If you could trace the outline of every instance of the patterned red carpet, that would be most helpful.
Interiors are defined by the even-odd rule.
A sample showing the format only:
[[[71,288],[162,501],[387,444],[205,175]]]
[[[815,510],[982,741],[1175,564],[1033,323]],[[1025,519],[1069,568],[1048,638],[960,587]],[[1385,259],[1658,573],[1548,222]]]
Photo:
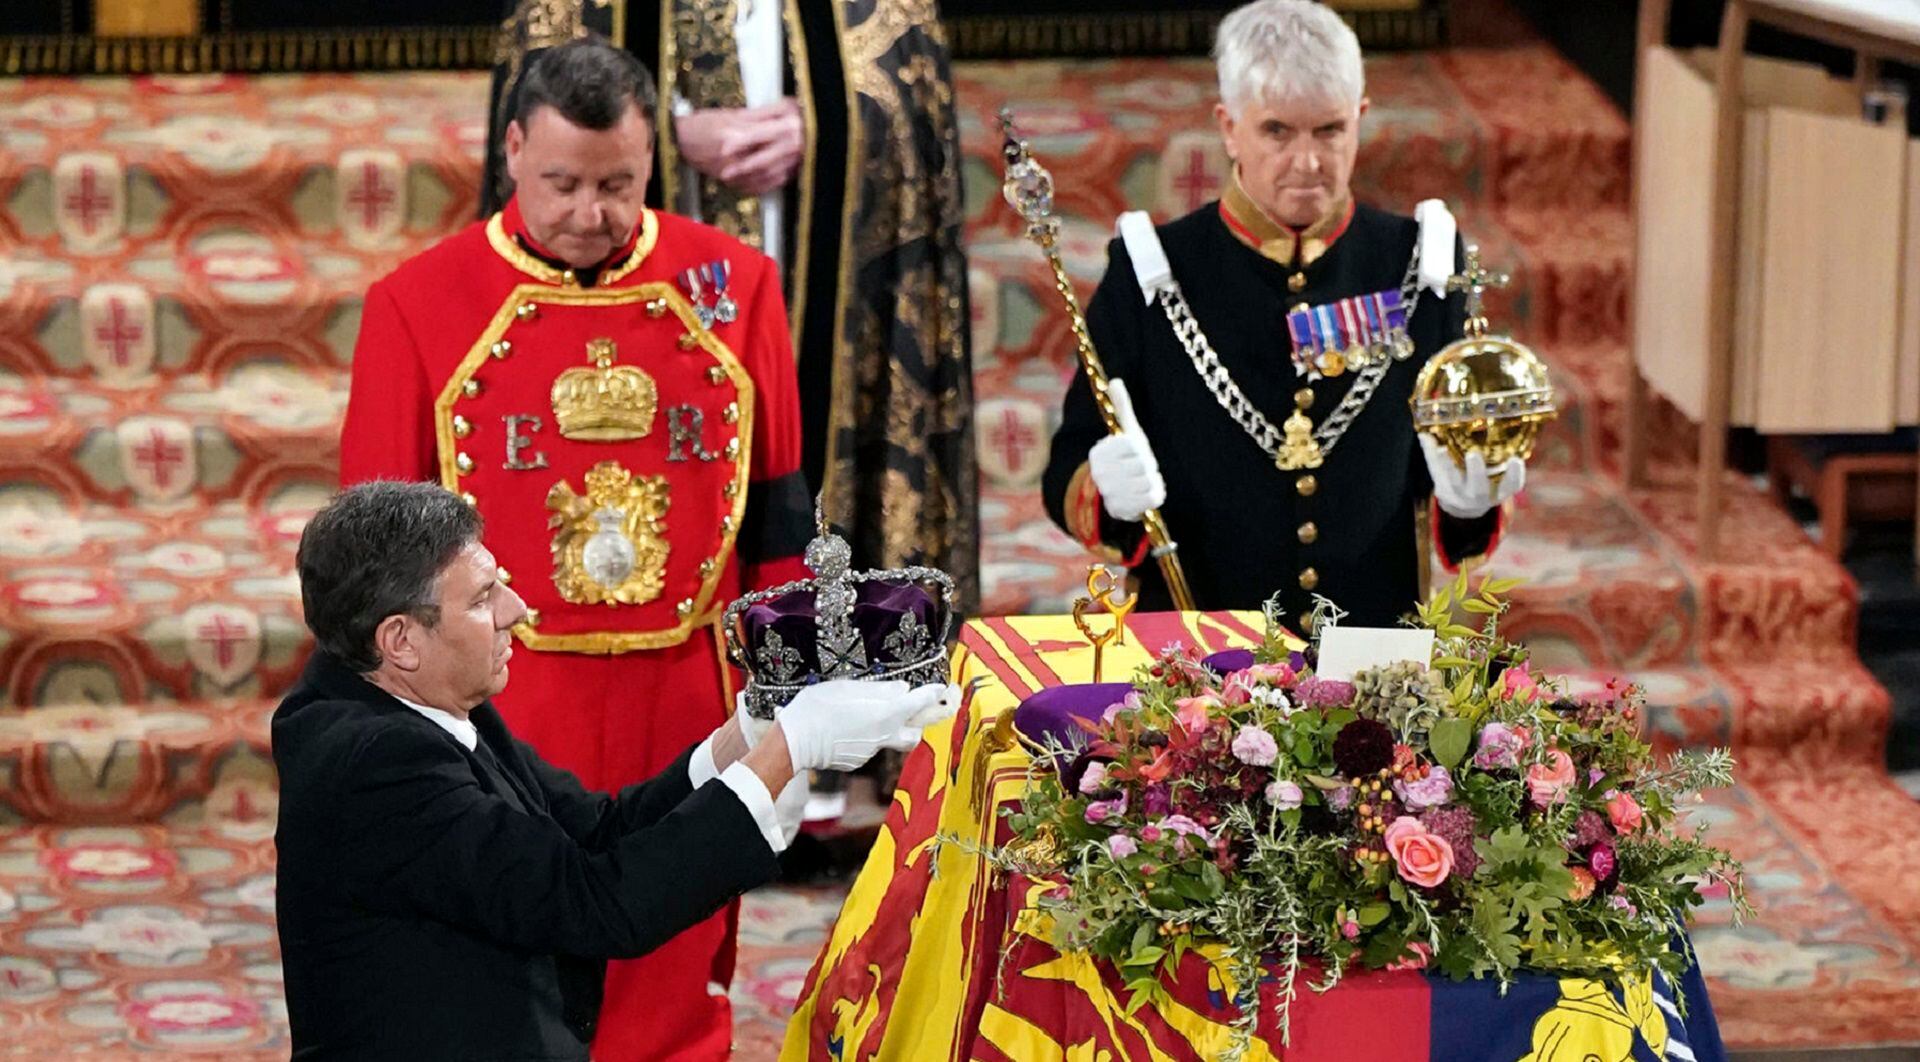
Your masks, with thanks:
[[[287,1048],[272,927],[271,826],[276,804],[264,720],[308,648],[289,567],[298,528],[331,482],[348,359],[364,285],[472,213],[484,77],[428,76],[0,81],[0,711],[0,1043],[15,1057],[132,1057],[163,1049],[237,1059],[284,1057]],[[1619,452],[1629,251],[1626,125],[1590,85],[1496,10],[1459,3],[1467,48],[1373,59],[1359,193],[1402,211],[1427,195],[1449,198],[1490,259],[1516,273],[1496,316],[1550,360],[1571,407],[1549,436],[1498,569],[1529,578],[1510,624],[1558,667],[1597,677],[1626,672],[1648,684],[1659,707],[1652,724],[1671,742],[1732,742],[1743,760],[1742,786],[1700,815],[1747,858],[1762,921],[1736,932],[1715,903],[1697,935],[1724,1031],[1734,1046],[1920,1044],[1920,810],[1880,770],[1888,703],[1853,655],[1855,587],[1755,490],[1734,484],[1734,561],[1708,566],[1695,559],[1685,433],[1663,429],[1659,487],[1624,493],[1610,473]],[[999,200],[993,112],[1008,102],[1061,182],[1069,261],[1086,294],[1099,276],[1112,215],[1142,205],[1167,218],[1213,197],[1224,173],[1209,125],[1210,71],[1203,62],[968,65],[960,76],[971,222],[989,606],[995,612],[1054,610],[1072,585],[1079,552],[1041,517],[1035,489],[1071,350],[1043,265]],[[740,1058],[771,1058],[787,1004],[838,901],[831,891],[769,891],[748,905],[736,999]]]

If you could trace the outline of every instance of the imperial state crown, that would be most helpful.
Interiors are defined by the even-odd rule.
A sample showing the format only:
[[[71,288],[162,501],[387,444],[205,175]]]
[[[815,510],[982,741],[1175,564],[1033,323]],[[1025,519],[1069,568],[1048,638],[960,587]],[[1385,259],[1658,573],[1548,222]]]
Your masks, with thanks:
[[[831,531],[816,507],[817,536],[807,547],[803,560],[815,576],[745,595],[728,606],[723,622],[729,657],[749,675],[744,698],[747,712],[765,720],[808,685],[831,679],[902,680],[914,685],[947,683],[949,674],[947,643],[957,616],[955,581],[937,569],[915,566],[886,570],[850,570],[851,552],[846,541]]]

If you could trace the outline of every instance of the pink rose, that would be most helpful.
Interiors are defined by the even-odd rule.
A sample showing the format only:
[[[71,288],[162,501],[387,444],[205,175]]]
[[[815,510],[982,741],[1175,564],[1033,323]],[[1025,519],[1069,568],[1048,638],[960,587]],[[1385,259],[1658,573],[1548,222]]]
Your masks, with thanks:
[[[1517,767],[1520,752],[1527,744],[1522,730],[1497,722],[1491,722],[1484,727],[1479,736],[1479,746],[1474,758],[1474,765],[1484,770]]]
[[[1537,695],[1537,687],[1526,663],[1515,667],[1509,667],[1502,672],[1502,688],[1506,698],[1516,700],[1531,700]]]
[[[1607,800],[1608,816],[1616,831],[1623,834],[1633,832],[1643,825],[1643,811],[1630,794],[1623,792],[1613,792]]]
[[[1410,835],[1426,831],[1426,827],[1415,818],[1410,816],[1399,816],[1387,828],[1384,834],[1384,840],[1390,851],[1397,838],[1403,838]]]
[[[1266,787],[1265,794],[1268,801],[1279,810],[1290,810],[1301,806],[1304,794],[1300,786],[1290,781],[1278,780],[1271,783]]]
[[[1102,761],[1094,761],[1088,765],[1081,778],[1077,788],[1082,795],[1090,795],[1097,792],[1105,787],[1108,768],[1107,762]]]
[[[1149,824],[1140,830],[1141,837],[1148,842],[1157,842],[1163,837],[1163,831],[1157,826]]]
[[[1229,707],[1241,706],[1250,702],[1252,698],[1252,684],[1246,677],[1244,671],[1234,673],[1228,676],[1220,695],[1224,704]]]
[[[1114,858],[1119,859],[1133,855],[1137,852],[1138,846],[1134,839],[1123,833],[1112,835],[1108,840],[1108,847]]]
[[[1562,750],[1552,748],[1547,755],[1548,762],[1531,765],[1525,773],[1533,804],[1544,808],[1563,799],[1575,780],[1575,769],[1570,756]]]
[[[1278,755],[1278,746],[1273,736],[1261,727],[1253,724],[1243,724],[1231,744],[1231,750],[1234,756],[1242,762],[1254,766],[1268,766],[1274,763]]]
[[[1223,706],[1217,698],[1209,694],[1201,696],[1176,699],[1176,721],[1187,733],[1196,735],[1205,732],[1212,724],[1211,709]]]
[[[1408,943],[1407,948],[1413,954],[1391,962],[1384,968],[1389,971],[1420,970],[1427,966],[1432,954],[1431,946],[1424,942],[1416,941]]]
[[[1296,677],[1292,668],[1285,664],[1254,664],[1242,672],[1254,681],[1282,688],[1291,687]]]
[[[1164,817],[1154,824],[1163,832],[1176,834],[1183,837],[1190,836],[1198,838],[1202,843],[1211,846],[1213,839],[1209,831],[1187,816],[1175,814]]]
[[[1127,798],[1124,791],[1117,799],[1090,802],[1083,814],[1089,824],[1100,824],[1108,819],[1124,816],[1127,810]]]
[[[1435,887],[1445,881],[1453,869],[1454,853],[1451,845],[1444,838],[1432,833],[1412,817],[1402,816],[1388,828],[1385,839],[1388,850],[1395,862],[1400,876],[1409,882],[1422,887]]]

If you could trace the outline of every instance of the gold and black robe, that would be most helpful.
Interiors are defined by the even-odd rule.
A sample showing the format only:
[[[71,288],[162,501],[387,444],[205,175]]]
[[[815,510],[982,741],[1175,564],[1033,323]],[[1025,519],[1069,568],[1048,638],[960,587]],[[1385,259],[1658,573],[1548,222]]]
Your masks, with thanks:
[[[862,566],[931,565],[955,577],[968,612],[978,604],[978,518],[967,278],[962,246],[961,159],[948,51],[933,0],[675,0],[645,5],[618,0],[518,0],[505,22],[493,86],[483,210],[494,210],[511,192],[500,154],[516,88],[530,54],[589,32],[620,42],[656,74],[662,102],[650,201],[673,212],[696,208],[704,221],[760,247],[759,203],[707,178],[685,181],[673,134],[672,99],[700,108],[742,106],[744,98],[733,34],[737,2],[782,2],[789,89],[801,107],[807,143],[800,167],[783,192],[789,204],[781,254],[799,375],[805,473]]]

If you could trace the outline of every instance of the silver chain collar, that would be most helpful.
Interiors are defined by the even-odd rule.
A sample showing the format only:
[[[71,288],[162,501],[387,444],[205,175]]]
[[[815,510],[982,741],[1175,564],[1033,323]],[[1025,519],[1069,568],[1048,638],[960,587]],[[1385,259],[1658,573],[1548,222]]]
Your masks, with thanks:
[[[1177,281],[1171,281],[1158,291],[1158,300],[1195,369],[1223,409],[1270,458],[1277,455],[1285,434],[1250,401],[1234,380],[1198,324]],[[1382,379],[1396,361],[1381,357],[1359,372],[1338,407],[1314,430],[1313,437],[1323,456],[1330,454],[1372,397]],[[1416,284],[1420,256],[1418,240],[1400,286],[1410,329],[1422,290]]]

